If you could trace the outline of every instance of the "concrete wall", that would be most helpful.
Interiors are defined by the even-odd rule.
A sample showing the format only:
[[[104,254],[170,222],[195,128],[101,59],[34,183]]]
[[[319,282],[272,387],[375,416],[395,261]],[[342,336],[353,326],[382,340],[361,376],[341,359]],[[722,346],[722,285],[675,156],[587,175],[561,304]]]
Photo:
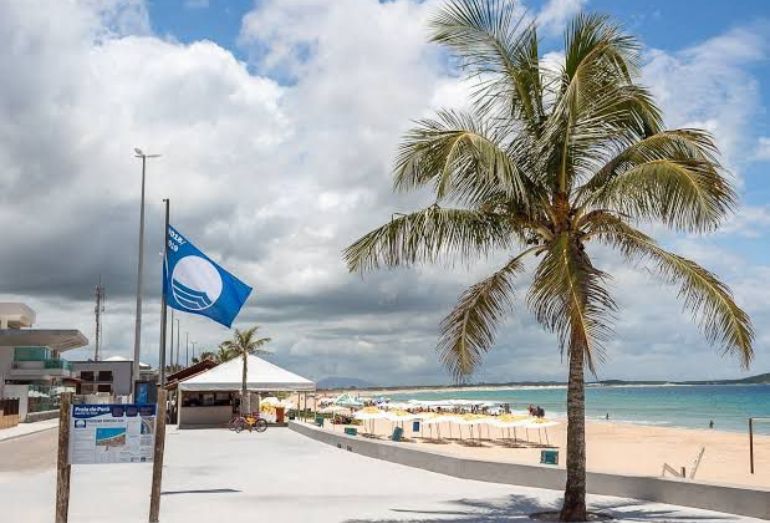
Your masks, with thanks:
[[[560,490],[564,488],[566,474],[564,469],[545,466],[503,463],[461,458],[435,452],[427,452],[397,443],[347,436],[342,433],[332,433],[307,424],[291,421],[288,426],[293,430],[319,441],[370,457],[466,479]],[[757,518],[770,519],[770,489],[753,489],[744,487],[710,484],[676,479],[588,472],[587,477],[587,491],[592,494],[605,495],[639,499],[743,515]]]
[[[31,413],[28,413],[24,422],[31,423],[51,419],[57,418],[61,412],[57,409],[55,410],[50,410]]]
[[[183,407],[181,407],[178,421],[178,428],[182,429],[189,428],[218,427],[224,427],[233,416],[232,411],[232,406]]]

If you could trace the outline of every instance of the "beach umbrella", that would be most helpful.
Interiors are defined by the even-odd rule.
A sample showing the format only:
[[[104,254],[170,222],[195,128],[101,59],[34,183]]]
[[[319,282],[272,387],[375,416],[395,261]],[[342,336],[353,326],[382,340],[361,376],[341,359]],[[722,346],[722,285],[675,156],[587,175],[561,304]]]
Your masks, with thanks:
[[[400,422],[403,430],[403,422],[411,420],[416,418],[416,416],[404,410],[397,409],[395,410],[391,410],[386,413],[386,419],[388,419],[394,423],[394,426]]]
[[[516,432],[516,427],[522,427],[530,422],[529,416],[525,415],[504,414],[494,418],[490,423],[495,426],[496,426],[502,430],[507,430],[510,440],[510,429],[513,428],[514,432],[514,443],[517,439]]]
[[[538,430],[539,439],[542,446],[542,439],[541,430],[545,430],[546,438],[546,443],[550,445],[547,430],[548,427],[559,425],[559,423],[555,421],[542,418],[531,418],[527,423],[523,425],[526,429],[530,429],[530,428]]]
[[[483,417],[475,414],[465,414],[458,417],[456,422],[461,426],[465,425],[469,427],[469,435],[472,440],[473,438],[473,430],[474,426],[478,425]],[[460,430],[461,440],[462,438],[462,431]]]
[[[337,405],[330,405],[323,408],[317,412],[324,414],[332,414],[334,419],[339,414],[348,414],[349,410],[348,408]],[[334,427],[332,423],[332,430],[334,430]]]
[[[355,397],[348,393],[344,393],[337,397],[334,401],[334,405],[351,408],[359,408],[363,406],[363,401],[356,397]]]
[[[363,421],[372,421],[370,431],[372,435],[374,432],[374,426],[373,422],[377,419],[383,419],[387,418],[387,413],[375,407],[365,407],[357,412],[354,416],[355,419]]]
[[[436,426],[437,439],[441,440],[440,424],[449,421],[450,416],[447,416],[436,413],[429,412],[419,414],[422,418],[422,424],[430,428],[431,434],[431,438],[433,434],[433,427]]]
[[[436,413],[430,412],[424,412],[415,414],[416,419],[419,419],[420,423],[420,434],[422,438],[424,427],[429,427],[430,431],[431,439],[433,439],[433,427],[436,423],[431,423],[440,416]]]

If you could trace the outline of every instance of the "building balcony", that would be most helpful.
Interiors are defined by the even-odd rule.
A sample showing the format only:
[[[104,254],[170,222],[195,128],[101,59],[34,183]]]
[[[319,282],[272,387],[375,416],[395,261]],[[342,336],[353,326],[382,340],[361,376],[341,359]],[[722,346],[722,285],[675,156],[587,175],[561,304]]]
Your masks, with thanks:
[[[39,361],[17,361],[13,362],[8,378],[16,380],[34,380],[56,378],[71,378],[73,374],[71,363],[65,360],[51,359]]]

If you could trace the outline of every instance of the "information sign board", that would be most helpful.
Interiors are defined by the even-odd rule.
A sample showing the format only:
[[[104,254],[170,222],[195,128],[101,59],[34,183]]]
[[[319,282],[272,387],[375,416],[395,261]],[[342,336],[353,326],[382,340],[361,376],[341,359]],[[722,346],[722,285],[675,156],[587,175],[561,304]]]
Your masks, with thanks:
[[[70,427],[69,464],[129,463],[139,463],[152,462],[156,422],[156,404],[81,404],[72,406]]]

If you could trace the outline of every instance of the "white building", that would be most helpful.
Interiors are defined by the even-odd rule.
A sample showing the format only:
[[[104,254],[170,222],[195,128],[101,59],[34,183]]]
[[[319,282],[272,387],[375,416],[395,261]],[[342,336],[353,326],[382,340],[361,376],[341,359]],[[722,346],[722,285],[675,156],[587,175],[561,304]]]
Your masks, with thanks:
[[[0,303],[0,387],[8,384],[60,385],[71,380],[73,375],[70,363],[61,357],[62,352],[88,345],[88,340],[79,330],[51,329],[36,329],[32,328],[36,320],[35,312],[23,303]]]
[[[54,408],[58,402],[57,393],[66,388],[74,388],[76,378],[69,361],[61,357],[63,352],[88,345],[88,340],[79,330],[69,329],[33,329],[37,316],[30,307],[21,303],[0,303],[0,397],[23,397],[24,413],[28,407],[31,412]]]

